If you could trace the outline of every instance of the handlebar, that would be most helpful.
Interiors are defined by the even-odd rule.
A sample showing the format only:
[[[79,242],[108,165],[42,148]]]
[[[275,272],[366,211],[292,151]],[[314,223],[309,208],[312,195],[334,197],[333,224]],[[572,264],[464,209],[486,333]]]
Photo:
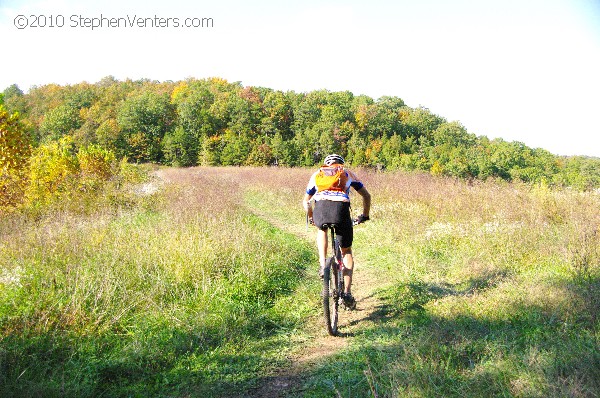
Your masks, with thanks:
[[[360,215],[352,221],[353,226],[356,225],[363,223],[369,220],[370,219],[368,216]]]
[[[370,218],[366,216],[361,215],[354,219],[352,219],[352,225],[355,226],[359,224],[361,224],[369,220]],[[306,222],[307,230],[309,224],[311,225],[315,225],[312,218],[309,218],[308,214],[306,214]]]

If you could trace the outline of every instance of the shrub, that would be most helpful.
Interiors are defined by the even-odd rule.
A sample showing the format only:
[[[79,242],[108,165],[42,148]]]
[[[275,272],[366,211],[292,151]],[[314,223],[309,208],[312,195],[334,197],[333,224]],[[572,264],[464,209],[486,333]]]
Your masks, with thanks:
[[[24,172],[31,149],[29,140],[21,124],[17,113],[9,115],[2,104],[0,106],[0,211],[14,207],[22,200],[24,187],[26,183],[26,176]]]
[[[93,144],[85,148],[80,149],[77,155],[81,172],[84,178],[91,178],[103,180],[108,180],[114,173],[115,154],[110,151]]]
[[[59,140],[41,146],[34,151],[29,162],[29,184],[26,189],[27,205],[37,207],[44,206],[59,202],[70,201],[79,194],[98,190],[106,181],[116,174],[115,155],[110,151],[93,144],[76,151],[73,139],[68,135]]]
[[[29,163],[29,184],[26,190],[27,204],[44,205],[59,200],[68,200],[74,189],[79,168],[78,160],[75,154],[75,148],[71,136],[65,136],[58,141],[54,141],[39,147],[34,151]]]

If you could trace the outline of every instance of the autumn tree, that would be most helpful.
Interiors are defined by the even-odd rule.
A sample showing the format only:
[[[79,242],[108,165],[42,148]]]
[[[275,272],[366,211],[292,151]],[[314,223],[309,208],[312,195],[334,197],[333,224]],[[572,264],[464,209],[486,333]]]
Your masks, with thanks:
[[[25,115],[27,107],[26,98],[24,93],[17,84],[13,84],[8,87],[2,92],[4,106],[5,105],[6,112],[13,113],[17,112],[21,115]]]
[[[288,140],[292,138],[293,132],[291,127],[294,121],[294,117],[291,98],[281,91],[271,91],[266,94],[263,103],[264,110],[261,122],[260,129],[268,136],[272,137],[279,133],[282,139]]]
[[[23,192],[26,182],[25,170],[31,151],[31,147],[29,138],[23,129],[19,119],[18,113],[9,114],[2,103],[0,105],[0,209],[14,206],[22,200],[23,196]]]
[[[80,117],[79,110],[74,106],[67,104],[62,104],[51,110],[46,114],[40,126],[40,130],[45,141],[49,141],[56,140],[66,135],[72,134],[72,132],[80,127],[82,122]]]
[[[587,189],[600,185],[598,174],[594,170],[600,169],[600,160],[591,158],[559,158],[544,150],[530,148],[521,143],[474,136],[457,122],[451,122],[423,107],[411,108],[399,97],[383,96],[375,100],[365,95],[355,95],[348,91],[317,90],[303,93],[277,91],[269,88],[248,86],[218,78],[193,79],[177,82],[160,82],[147,79],[121,81],[109,76],[94,84],[82,83],[64,86],[53,84],[32,87],[26,94],[15,84],[2,91],[7,121],[15,111],[19,113],[19,131],[34,147],[56,141],[68,136],[77,150],[95,145],[133,161],[163,162],[176,165],[206,164],[210,165],[277,164],[291,166],[315,166],[329,152],[341,153],[351,165],[422,171],[464,178],[497,178],[571,186]]]

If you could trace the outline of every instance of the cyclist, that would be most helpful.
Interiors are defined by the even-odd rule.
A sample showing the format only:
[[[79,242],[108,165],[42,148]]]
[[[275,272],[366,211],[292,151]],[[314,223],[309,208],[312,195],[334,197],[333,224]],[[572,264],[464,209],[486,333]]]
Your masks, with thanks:
[[[354,265],[352,252],[353,232],[353,224],[350,213],[350,201],[349,194],[350,188],[354,188],[361,196],[363,200],[363,213],[357,218],[356,223],[361,223],[369,220],[369,215],[371,203],[371,196],[363,184],[354,173],[344,169],[345,176],[339,180],[346,182],[341,189],[324,189],[320,190],[317,186],[318,171],[313,174],[308,183],[303,201],[303,206],[312,224],[318,227],[317,242],[320,264],[319,274],[322,278],[327,259],[328,236],[327,230],[322,228],[324,224],[336,224],[335,234],[340,243],[345,269],[344,273],[345,291],[341,294],[346,308],[354,309],[356,305],[355,300],[351,293],[352,274]],[[331,154],[324,159],[324,166],[344,165],[345,161],[341,155]],[[313,197],[315,202],[314,209],[310,206],[310,202]]]

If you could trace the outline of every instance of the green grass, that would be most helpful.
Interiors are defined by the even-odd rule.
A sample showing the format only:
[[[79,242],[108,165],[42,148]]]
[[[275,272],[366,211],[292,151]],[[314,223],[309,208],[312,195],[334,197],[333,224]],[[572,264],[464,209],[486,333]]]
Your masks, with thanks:
[[[463,182],[420,175],[378,174],[362,171],[373,196],[372,221],[357,229],[354,246],[359,265],[378,276],[379,286],[373,288],[381,303],[371,318],[374,322],[365,322],[354,331],[350,348],[325,361],[310,372],[301,391],[289,395],[306,397],[339,396],[347,397],[396,396],[510,396],[521,397],[576,396],[595,397],[600,389],[599,305],[595,299],[600,291],[599,241],[597,231],[600,224],[600,199],[597,195],[491,182],[472,185]],[[295,206],[270,208],[277,202],[291,203],[299,196],[277,189],[278,177],[273,177],[250,196],[256,204],[269,203],[260,210],[279,220],[299,219]],[[354,198],[356,211],[360,211],[360,198]],[[260,191],[267,191],[266,200],[260,198]]]
[[[63,212],[30,219],[15,215],[0,221],[0,396],[243,396],[251,393],[270,374],[289,367],[287,356],[300,353],[322,331],[314,328],[321,323],[314,237],[305,231],[301,200],[310,169],[197,168],[163,171],[170,181],[159,192],[149,196],[115,194],[97,210],[80,213]],[[500,396],[515,397],[597,397],[600,390],[600,272],[599,257],[600,196],[495,182],[473,184],[417,174],[359,172],[373,196],[372,220],[356,229],[354,246],[358,268],[372,276],[373,285],[359,287],[371,290],[380,303],[367,318],[354,325],[346,348],[302,370],[299,385],[286,393],[292,397]],[[360,211],[360,197],[354,197],[354,212]]]
[[[118,212],[106,211],[91,216],[64,214],[25,224],[19,232],[7,227],[3,230],[2,269],[5,275],[0,294],[0,396],[7,396],[218,396],[252,387],[265,369],[281,362],[292,340],[288,336],[303,323],[303,315],[312,310],[306,302],[292,297],[303,278],[305,267],[316,259],[309,245],[294,239],[248,212],[233,198],[219,198],[217,192],[206,193],[184,184],[156,195],[154,208],[148,209],[148,203]]]
[[[358,235],[355,246],[363,249],[369,267],[375,267],[394,282],[378,291],[382,304],[379,324],[363,330],[353,341],[352,349],[339,355],[339,363],[324,365],[316,370],[309,383],[310,397],[333,393],[333,385],[346,397],[389,396],[523,396],[597,396],[600,389],[600,358],[598,304],[592,300],[599,292],[598,235],[598,196],[488,184],[472,187],[451,181],[425,179],[420,182],[416,176],[397,177],[420,185],[407,191],[390,187],[389,195],[373,195],[376,205],[368,233]],[[574,251],[587,252],[585,267],[573,265]],[[582,229],[594,231],[583,249],[579,238]],[[374,185],[391,176],[374,175]]]

